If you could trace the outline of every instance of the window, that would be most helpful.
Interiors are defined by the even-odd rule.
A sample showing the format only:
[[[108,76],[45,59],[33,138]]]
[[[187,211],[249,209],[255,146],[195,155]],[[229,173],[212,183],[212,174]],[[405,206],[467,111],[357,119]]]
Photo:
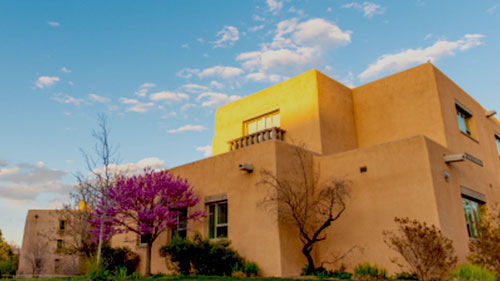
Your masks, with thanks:
[[[457,104],[456,106],[457,116],[459,127],[462,132],[469,136],[472,136],[471,125],[472,114],[470,113],[462,107]]]
[[[66,221],[64,220],[60,220],[59,223],[59,229],[60,231],[64,231],[65,229],[65,225]]]
[[[152,236],[149,232],[148,234],[146,234],[140,235],[139,244],[140,246],[144,246],[147,245],[148,241],[150,241],[150,240]]]
[[[280,115],[279,111],[275,111],[275,112],[270,113],[254,119],[249,120],[244,123],[245,127],[245,134],[247,135],[252,134],[256,132],[275,127],[280,127]]]
[[[227,201],[223,201],[208,205],[208,237],[211,239],[223,239],[228,237],[228,208]]]
[[[480,202],[467,198],[463,197],[462,200],[465,217],[469,236],[471,238],[477,237],[478,236],[478,232],[476,226],[476,225],[479,221],[479,208],[481,204]]]
[[[61,252],[63,249],[63,240],[59,239],[58,241],[57,239],[57,249],[56,247],[57,252]]]
[[[499,157],[500,155],[500,136],[496,135],[495,134],[495,138],[497,150]]]
[[[177,220],[179,223],[177,226],[177,228],[172,229],[171,234],[171,238],[176,237],[186,238],[187,234],[187,208],[183,208],[180,212],[182,212],[177,216]]]

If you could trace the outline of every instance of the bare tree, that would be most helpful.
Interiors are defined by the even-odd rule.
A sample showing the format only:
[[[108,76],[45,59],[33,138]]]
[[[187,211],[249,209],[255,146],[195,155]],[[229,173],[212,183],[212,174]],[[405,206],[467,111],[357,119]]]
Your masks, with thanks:
[[[300,240],[303,245],[301,252],[306,257],[308,264],[307,274],[311,274],[317,269],[311,253],[316,243],[326,239],[326,235],[325,231],[333,222],[339,218],[346,208],[345,202],[349,195],[346,181],[332,178],[328,181],[321,184],[319,182],[320,177],[319,168],[315,170],[313,166],[312,154],[300,146],[296,146],[293,154],[294,159],[288,163],[290,167],[287,171],[279,176],[268,170],[261,171],[262,179],[259,184],[271,187],[268,196],[260,203],[273,208],[277,208],[278,218],[281,222],[288,223],[296,227],[299,232]]]
[[[107,123],[107,117],[103,114],[98,114],[98,129],[93,131],[92,135],[96,140],[93,155],[81,150],[89,172],[87,176],[79,173],[76,177],[78,182],[77,191],[72,194],[74,200],[78,199],[81,211],[81,217],[77,217],[77,221],[82,222],[84,227],[89,227],[84,223],[89,221],[87,216],[90,215],[90,210],[93,210],[98,204],[104,212],[100,214],[98,220],[100,220],[96,259],[99,265],[103,243],[105,243],[104,234],[105,224],[112,219],[109,215],[107,211],[112,204],[111,200],[107,200],[108,196],[108,191],[117,175],[118,171],[111,167],[117,163],[116,154],[116,150],[109,141],[109,129]],[[89,237],[82,235],[86,242],[81,244],[82,247],[90,246],[87,242]]]
[[[45,265],[46,261],[47,244],[45,240],[37,234],[37,238],[30,242],[30,243],[27,247],[23,252],[24,259],[28,262],[32,270],[32,277],[37,278]]]

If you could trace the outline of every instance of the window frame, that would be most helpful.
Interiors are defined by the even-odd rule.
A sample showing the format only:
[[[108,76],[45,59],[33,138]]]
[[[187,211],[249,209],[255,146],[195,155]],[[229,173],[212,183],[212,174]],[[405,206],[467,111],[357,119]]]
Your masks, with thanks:
[[[176,228],[172,228],[170,238],[172,239],[175,237],[186,238],[187,236],[187,226],[188,208],[186,207],[180,210],[181,213],[179,215],[178,214],[176,220],[180,223],[178,223]],[[181,236],[180,233],[184,233]],[[181,226],[181,223],[183,227],[178,227]]]
[[[223,200],[221,201],[211,202],[206,204],[207,212],[208,216],[206,217],[208,218],[207,223],[207,237],[211,240],[219,240],[228,239],[229,234],[228,231],[228,205],[229,207],[228,202],[227,200]],[[219,210],[218,206],[220,205],[224,205],[225,203],[226,207],[226,222],[224,223],[220,223],[218,222],[219,214]],[[225,230],[226,234],[225,237],[218,237],[218,230],[219,228],[223,228],[225,227],[227,229]],[[212,216],[210,209],[213,205],[214,211]],[[213,218],[213,225],[212,227],[211,224],[211,218]],[[211,234],[211,229],[213,227],[213,237]]]
[[[496,149],[497,147],[497,153],[500,158],[500,134],[496,133],[494,134]]]
[[[243,135],[248,135],[259,132],[263,130],[269,129],[275,127],[281,127],[281,121],[280,110],[278,109],[279,110],[274,110],[269,112],[250,119],[244,121],[243,124]],[[275,116],[279,116],[279,126],[272,126],[268,128],[267,127],[266,118],[270,117],[274,119]],[[255,131],[251,133],[249,133],[248,126],[255,122],[256,126]],[[258,129],[258,122],[262,122],[263,124],[264,129]]]
[[[456,101],[455,104],[456,113],[459,130],[464,134],[474,139],[475,139],[473,127],[473,116],[472,112],[465,107],[465,106],[460,103]]]
[[[56,244],[56,252],[62,252],[63,250],[64,245],[62,244],[64,243],[63,240],[64,239],[57,239]]]
[[[62,232],[66,230],[66,220],[59,220],[59,231]]]
[[[138,242],[140,243],[138,243],[140,247],[144,247],[147,246],[147,242],[143,242],[142,239],[143,241],[143,237],[152,236],[152,234],[148,233],[149,234],[139,235]]]

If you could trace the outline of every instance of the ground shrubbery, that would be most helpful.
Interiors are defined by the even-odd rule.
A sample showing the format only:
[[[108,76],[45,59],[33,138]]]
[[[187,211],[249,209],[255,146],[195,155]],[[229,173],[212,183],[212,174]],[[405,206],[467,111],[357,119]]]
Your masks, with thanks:
[[[452,276],[456,279],[466,281],[466,280],[485,281],[496,281],[497,279],[495,273],[488,270],[478,265],[468,264],[458,266],[454,271]]]
[[[121,280],[127,279],[127,276],[133,275],[136,271],[138,267],[140,259],[139,256],[127,247],[113,248],[105,245],[102,250],[102,262],[99,266],[94,260],[90,262],[86,275],[87,279],[92,281]]]
[[[191,239],[187,239],[175,237],[167,244],[160,248],[160,255],[167,258],[167,265],[179,273],[185,275],[193,274],[211,276],[209,275],[230,276],[234,273],[239,272],[247,276],[254,276],[258,275],[259,271],[257,264],[245,261],[234,249],[230,247],[230,242],[227,240],[221,240],[213,242],[208,239],[203,239],[198,233]]]

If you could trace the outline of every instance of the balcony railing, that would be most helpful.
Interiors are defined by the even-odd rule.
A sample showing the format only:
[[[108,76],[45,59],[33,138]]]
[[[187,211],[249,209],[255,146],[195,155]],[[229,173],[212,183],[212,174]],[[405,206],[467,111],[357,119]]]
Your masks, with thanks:
[[[269,140],[279,140],[284,141],[284,136],[285,130],[278,127],[272,127],[274,128],[267,129],[260,131],[232,140],[228,142],[230,146],[230,151],[236,150],[245,147],[255,144],[263,142]]]

